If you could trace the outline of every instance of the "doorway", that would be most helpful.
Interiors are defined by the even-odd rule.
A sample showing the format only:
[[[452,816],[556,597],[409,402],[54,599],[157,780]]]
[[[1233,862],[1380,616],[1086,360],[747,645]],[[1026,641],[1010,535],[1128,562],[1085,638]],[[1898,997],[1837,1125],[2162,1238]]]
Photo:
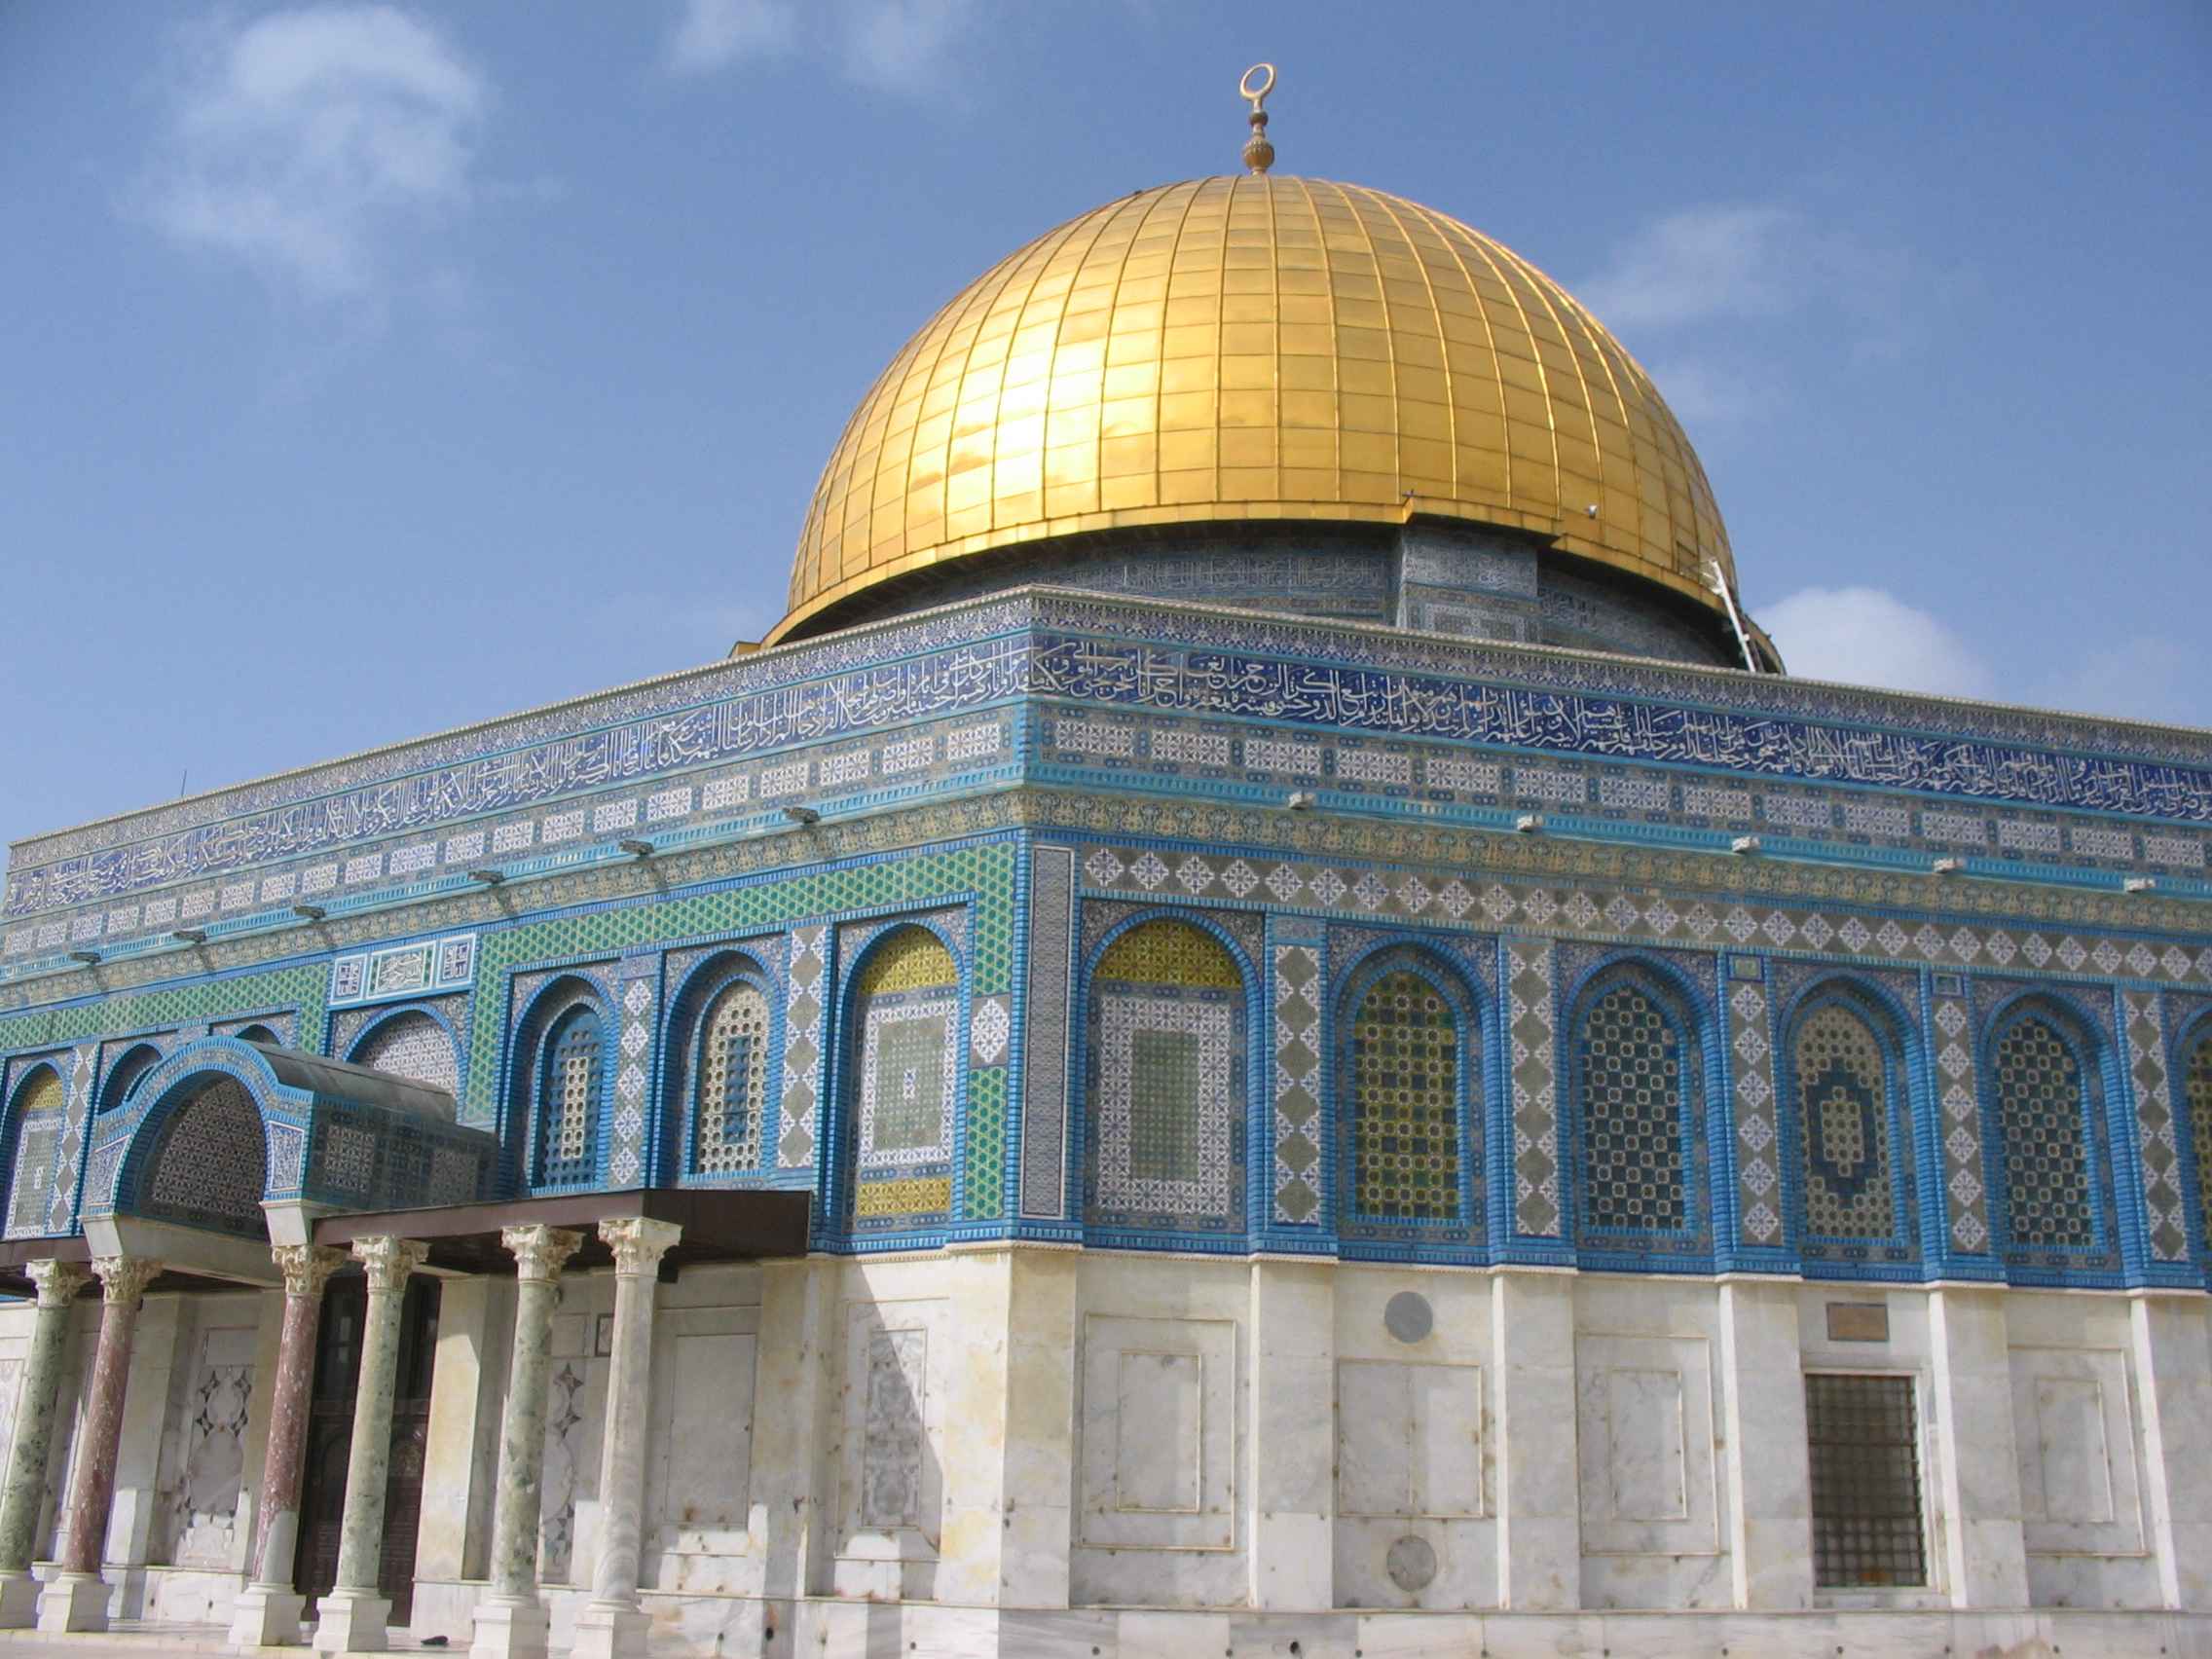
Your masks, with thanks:
[[[331,1280],[324,1296],[308,1428],[295,1588],[313,1602],[335,1587],[355,1395],[361,1363],[367,1294],[365,1278],[351,1275]],[[420,1274],[410,1277],[403,1304],[378,1591],[391,1599],[390,1623],[402,1627],[410,1621],[439,1308],[439,1281]]]

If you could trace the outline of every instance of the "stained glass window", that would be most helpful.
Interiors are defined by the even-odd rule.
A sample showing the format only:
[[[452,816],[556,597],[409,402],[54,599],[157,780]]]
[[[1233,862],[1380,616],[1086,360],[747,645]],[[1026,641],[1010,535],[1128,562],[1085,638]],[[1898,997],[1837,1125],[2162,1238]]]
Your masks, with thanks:
[[[1689,1221],[1681,1138],[1688,1064],[1680,1036],[1654,1000],[1635,984],[1619,982],[1589,1005],[1575,1038],[1579,1070],[1586,1220],[1595,1228],[1653,1232],[1681,1230]]]
[[[722,1174],[754,1169],[759,1160],[770,1010],[763,991],[749,981],[737,981],[718,994],[704,1022],[698,1069],[692,1170],[704,1174]]]
[[[1806,1227],[1815,1236],[1845,1239],[1888,1239],[1896,1231],[1891,1185],[1888,1057],[1882,1042],[1865,1017],[1847,1006],[1832,1001],[1816,1008],[1796,1024],[1792,1059],[1803,1150]]]
[[[1162,918],[1141,924],[1120,935],[1101,956],[1093,977],[1088,1021],[1092,1202],[1101,1219],[1219,1229],[1232,1223],[1240,1201],[1236,1186],[1237,1124],[1243,1101],[1244,1030],[1242,976],[1225,946],[1195,925]]]
[[[595,1178],[603,1057],[602,1025],[596,1010],[581,1005],[564,1014],[551,1029],[545,1042],[539,1091],[537,1166],[535,1184],[542,1186],[589,1185]]]
[[[2009,1241],[2023,1247],[2083,1247],[2096,1244],[2084,1129],[2084,1082],[2076,1052],[2057,1029],[2046,1019],[2030,1015],[2007,1027],[1994,1046],[1993,1071],[2003,1141],[2006,1216]]]
[[[1454,1220],[1459,1215],[1461,1175],[1458,1102],[1459,1031],[1453,1008],[1435,984],[1419,974],[1402,969],[1381,975],[1360,996],[1350,1027],[1351,1151],[1353,1200],[1358,1214],[1369,1219],[1419,1221]]]

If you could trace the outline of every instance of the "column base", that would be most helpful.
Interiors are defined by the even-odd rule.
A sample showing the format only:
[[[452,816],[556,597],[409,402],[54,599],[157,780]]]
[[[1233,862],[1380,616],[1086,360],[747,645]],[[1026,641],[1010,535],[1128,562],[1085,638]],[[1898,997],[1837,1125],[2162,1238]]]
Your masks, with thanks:
[[[238,1595],[228,1640],[236,1646],[294,1645],[301,1642],[301,1625],[307,1599],[283,1585],[250,1584]]]
[[[571,1659],[644,1659],[647,1652],[647,1633],[651,1619],[633,1604],[594,1600],[578,1612]]]
[[[391,1605],[390,1599],[368,1591],[339,1588],[320,1598],[317,1604],[317,1623],[311,1641],[317,1653],[350,1653],[382,1651],[388,1646],[387,1621]]]
[[[27,1629],[35,1625],[39,1599],[43,1586],[32,1570],[24,1570],[0,1573],[0,1629]]]
[[[108,1629],[111,1588],[98,1573],[61,1572],[46,1585],[38,1598],[36,1628],[43,1633],[99,1632]]]
[[[470,1659],[547,1659],[550,1617],[536,1598],[512,1598],[493,1596],[480,1603],[474,1610]]]

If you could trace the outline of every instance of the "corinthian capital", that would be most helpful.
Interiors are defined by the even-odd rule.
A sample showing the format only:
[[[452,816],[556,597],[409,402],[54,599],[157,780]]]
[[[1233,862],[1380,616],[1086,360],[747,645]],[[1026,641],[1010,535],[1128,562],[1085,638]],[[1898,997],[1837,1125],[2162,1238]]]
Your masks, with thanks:
[[[403,1291],[409,1277],[426,1257],[427,1247],[422,1242],[389,1235],[381,1235],[354,1239],[351,1244],[351,1254],[364,1268],[370,1291],[387,1293]]]
[[[90,1276],[85,1268],[52,1259],[39,1259],[26,1263],[26,1271],[35,1287],[37,1306],[42,1309],[63,1308],[71,1304]]]
[[[518,1278],[527,1281],[557,1282],[565,1265],[581,1245],[582,1234],[571,1230],[558,1229],[540,1224],[506,1228],[501,1231],[501,1242],[516,1258]]]
[[[680,1241],[682,1230],[677,1224],[644,1218],[612,1218],[598,1223],[599,1237],[612,1249],[617,1275],[649,1275],[655,1273],[666,1251]]]
[[[163,1264],[157,1260],[141,1257],[107,1256],[93,1258],[92,1269],[102,1282],[104,1300],[110,1304],[134,1305],[142,1296],[148,1284],[162,1272]]]
[[[332,1248],[306,1244],[272,1245],[271,1255],[282,1275],[285,1293],[289,1296],[318,1297],[328,1279],[348,1259],[346,1252]]]

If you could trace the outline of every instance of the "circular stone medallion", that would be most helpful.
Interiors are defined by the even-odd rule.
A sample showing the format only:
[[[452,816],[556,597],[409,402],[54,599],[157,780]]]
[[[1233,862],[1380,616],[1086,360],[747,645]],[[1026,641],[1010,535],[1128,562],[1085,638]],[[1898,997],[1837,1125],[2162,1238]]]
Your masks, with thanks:
[[[1399,1589],[1411,1593],[1424,1588],[1434,1579],[1437,1568],[1437,1559],[1433,1548],[1427,1540],[1418,1535],[1405,1535],[1393,1542],[1386,1555],[1385,1566],[1388,1576]]]
[[[1414,1344],[1424,1340],[1433,1330],[1433,1309],[1425,1296],[1410,1291],[1402,1291],[1389,1299],[1384,1310],[1384,1325],[1389,1334],[1401,1343]]]

